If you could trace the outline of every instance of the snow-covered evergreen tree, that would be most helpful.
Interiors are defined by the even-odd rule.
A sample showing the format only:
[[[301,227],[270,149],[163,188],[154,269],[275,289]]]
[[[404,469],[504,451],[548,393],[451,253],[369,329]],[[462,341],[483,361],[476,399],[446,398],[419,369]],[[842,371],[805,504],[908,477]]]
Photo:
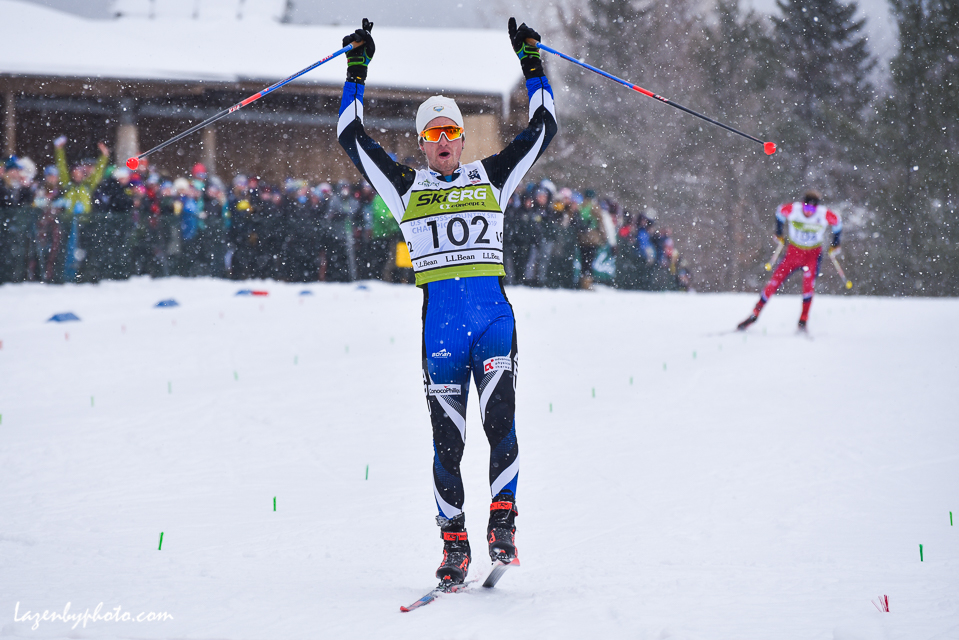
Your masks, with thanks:
[[[700,203],[692,211],[693,222],[682,230],[706,248],[697,264],[703,271],[720,275],[726,288],[753,290],[758,283],[755,267],[768,259],[772,207],[785,196],[770,190],[779,181],[772,178],[778,174],[778,157],[766,157],[759,146],[704,122],[695,122],[699,130],[691,135],[701,142],[690,149],[688,161],[689,173],[695,176]],[[698,78],[692,100],[710,117],[760,137],[771,131],[768,90],[778,71],[764,21],[753,12],[744,13],[738,0],[719,0],[715,10],[715,19],[705,20],[693,56],[692,68]]]
[[[875,91],[869,77],[876,63],[868,49],[866,36],[862,32],[866,19],[856,19],[857,6],[856,2],[844,3],[838,0],[776,0],[781,16],[773,16],[776,56],[781,65],[782,116],[780,129],[785,160],[791,161],[800,187],[804,184],[817,187],[834,200],[849,194],[857,181],[855,167],[864,162],[858,152],[868,141],[868,115],[866,109],[873,101]]]
[[[959,2],[939,0],[890,0],[899,27],[900,49],[891,66],[893,91],[885,103],[882,135],[888,180],[882,193],[891,209],[892,228],[882,254],[890,278],[901,278],[910,292],[956,295],[959,291],[959,223],[956,216],[959,211],[959,54]]]

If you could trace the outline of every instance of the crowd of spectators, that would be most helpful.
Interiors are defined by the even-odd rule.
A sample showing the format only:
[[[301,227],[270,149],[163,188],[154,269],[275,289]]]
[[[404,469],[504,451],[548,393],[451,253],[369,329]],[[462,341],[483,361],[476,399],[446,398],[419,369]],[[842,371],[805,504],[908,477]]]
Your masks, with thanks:
[[[207,276],[238,279],[265,278],[295,282],[381,279],[393,282],[412,282],[412,269],[400,230],[384,203],[368,184],[318,183],[288,178],[281,186],[238,174],[228,183],[208,174],[202,163],[194,166],[190,176],[164,176],[144,161],[136,173],[109,164],[109,149],[101,143],[99,157],[87,159],[68,167],[63,137],[54,140],[55,163],[40,171],[30,159],[11,157],[0,167],[0,282],[38,281],[47,283],[88,282],[137,276]],[[516,190],[507,209],[505,266],[508,284],[558,288],[590,288],[597,282],[621,288],[649,290],[687,290],[690,285],[690,273],[667,230],[658,229],[652,208],[632,213],[607,196],[599,199],[591,189],[580,193],[545,181]]]

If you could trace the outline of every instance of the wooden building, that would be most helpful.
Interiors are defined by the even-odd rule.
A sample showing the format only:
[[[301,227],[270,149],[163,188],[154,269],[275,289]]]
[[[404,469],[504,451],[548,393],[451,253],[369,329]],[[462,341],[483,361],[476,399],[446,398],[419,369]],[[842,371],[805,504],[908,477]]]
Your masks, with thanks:
[[[0,0],[0,33],[6,45],[0,53],[0,95],[3,104],[2,149],[7,154],[31,157],[39,167],[52,162],[52,140],[63,133],[69,137],[67,149],[71,162],[94,156],[100,139],[113,149],[116,163],[149,148],[338,50],[349,27],[295,26],[269,20],[122,17],[110,20],[89,20],[12,0]],[[365,91],[366,126],[379,142],[400,159],[420,160],[414,129],[415,107],[430,95],[440,94],[455,98],[463,111],[467,133],[464,162],[497,152],[527,119],[521,71],[504,32],[375,28],[377,48]],[[341,56],[209,127],[151,156],[151,162],[167,175],[185,174],[198,161],[223,178],[242,172],[276,182],[286,177],[322,180],[356,179],[355,170],[335,140],[335,127],[346,62]]]

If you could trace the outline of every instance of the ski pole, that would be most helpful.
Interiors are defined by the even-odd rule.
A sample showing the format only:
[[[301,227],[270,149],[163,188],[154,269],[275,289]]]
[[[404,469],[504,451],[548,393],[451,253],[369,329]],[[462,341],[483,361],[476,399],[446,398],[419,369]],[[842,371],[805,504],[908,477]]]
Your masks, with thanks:
[[[776,151],[776,144],[772,142],[766,142],[706,116],[664,97],[649,91],[635,84],[617,77],[547,46],[537,42],[536,47],[558,56],[623,85],[644,95],[669,105],[750,140],[762,144],[766,155],[773,155]]]
[[[784,242],[780,239],[776,237],[777,246],[770,259],[765,265],[765,271],[771,271],[772,267],[776,262],[780,253],[784,247]]]
[[[197,131],[250,104],[299,77],[357,46],[362,46],[365,42],[353,42],[348,45],[314,63],[283,80],[276,83],[250,96],[238,103],[224,110],[183,132],[171,138],[147,151],[127,160],[126,164],[129,169],[136,170],[139,166],[139,161],[144,158]]]
[[[837,271],[840,276],[845,282],[845,289],[851,289],[853,285],[852,284],[851,280],[846,279],[846,277],[837,257],[834,255],[832,251],[828,251],[829,256]]]

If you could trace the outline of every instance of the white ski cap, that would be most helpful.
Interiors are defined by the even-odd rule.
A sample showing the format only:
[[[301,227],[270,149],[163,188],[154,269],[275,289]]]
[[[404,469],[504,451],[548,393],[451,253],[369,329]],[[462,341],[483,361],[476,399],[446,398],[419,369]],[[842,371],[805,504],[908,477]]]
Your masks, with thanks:
[[[426,127],[429,122],[435,118],[440,117],[446,117],[454,121],[458,126],[463,127],[463,117],[456,103],[453,99],[442,96],[432,96],[425,101],[419,106],[416,117],[416,132],[418,136]]]

